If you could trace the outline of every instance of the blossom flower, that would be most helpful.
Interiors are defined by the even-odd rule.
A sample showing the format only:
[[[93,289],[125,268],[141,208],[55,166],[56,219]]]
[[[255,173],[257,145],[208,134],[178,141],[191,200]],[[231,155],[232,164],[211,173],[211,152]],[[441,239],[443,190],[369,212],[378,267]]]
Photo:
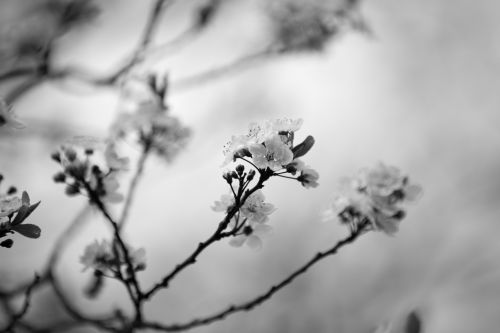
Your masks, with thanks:
[[[80,262],[84,265],[84,271],[90,268],[103,272],[117,267],[126,265],[126,261],[123,257],[123,254],[118,247],[119,258],[116,258],[115,253],[112,248],[112,243],[107,240],[103,240],[99,241],[95,240],[94,242],[86,246],[84,253],[80,258]],[[143,270],[146,266],[145,251],[142,247],[136,250],[127,246],[127,249],[129,253],[129,258],[132,265],[136,271]]]
[[[105,271],[110,268],[114,258],[110,242],[106,240],[99,241],[95,240],[94,242],[90,244],[85,247],[84,254],[80,257],[80,261],[84,266],[83,270],[87,270],[89,268],[100,271]]]
[[[274,24],[274,33],[275,43],[278,50],[283,52],[290,51],[322,51],[329,40],[339,32],[341,27],[341,23],[347,19],[348,11],[342,9],[337,5],[327,1],[317,0],[286,0],[272,3],[269,12]]]
[[[254,223],[263,223],[267,221],[270,214],[276,210],[273,205],[265,202],[265,198],[261,190],[257,190],[248,197],[245,202],[240,209],[240,213],[242,218],[246,218],[249,222]],[[235,203],[234,198],[232,194],[221,195],[221,200],[214,203],[213,210],[219,212],[226,212],[232,208]]]
[[[6,102],[4,100],[0,99],[0,127],[5,126],[17,129],[21,129],[25,127],[25,125],[17,119],[10,106],[8,106]]]
[[[127,169],[128,163],[128,158],[119,157],[115,149],[115,143],[112,141],[105,142],[91,137],[79,137],[79,138],[68,140],[65,145],[61,146],[60,151],[53,154],[53,158],[63,166],[63,171],[58,173],[54,177],[55,182],[67,183],[66,194],[71,195],[86,192],[96,195],[104,202],[116,203],[123,200],[123,196],[117,192],[119,185],[117,178],[119,172]]]
[[[317,180],[320,178],[318,172],[306,165],[301,159],[296,159],[286,166],[287,171],[294,175],[298,172],[301,172],[297,179],[304,187],[309,188],[313,188],[318,186]]]
[[[281,118],[281,119],[270,120],[260,123],[250,123],[247,135],[238,135],[232,136],[231,140],[224,146],[223,153],[225,157],[223,164],[223,166],[233,161],[238,157],[253,157],[249,150],[251,146],[262,154],[265,154],[263,149],[259,145],[265,144],[265,140],[274,140],[277,136],[282,142],[282,143],[288,146],[289,150],[293,147],[294,132],[300,129],[303,121],[300,119]]]
[[[22,202],[20,198],[16,196],[10,195],[3,195],[5,196],[0,196],[0,218],[5,217],[14,213],[18,211],[22,206]]]
[[[408,177],[402,175],[399,169],[379,164],[375,168],[363,170],[358,177],[344,181],[341,195],[336,197],[331,206],[324,214],[325,218],[335,218],[341,222],[350,226],[352,230],[356,230],[360,226],[366,227],[369,224],[372,229],[381,231],[389,235],[391,235],[398,231],[399,225],[401,221],[406,215],[405,211],[401,208],[401,203],[413,200],[417,197],[421,190],[420,186],[409,183]]]
[[[253,224],[246,225],[243,229],[243,233],[232,238],[229,242],[230,245],[236,247],[240,247],[244,244],[247,244],[250,248],[255,249],[262,249],[262,237],[270,232],[271,232],[272,228],[266,224],[258,223],[251,223]]]
[[[284,143],[281,139],[279,135],[275,135],[270,138],[266,139],[263,144],[253,144],[249,146],[249,150],[252,155],[252,159],[255,165],[260,169],[264,169],[269,168],[272,170],[276,170],[280,169],[285,165],[289,164],[293,159],[293,154],[288,145]]]
[[[183,126],[178,119],[170,115],[160,106],[155,102],[141,103],[136,111],[132,113],[122,113],[115,121],[112,127],[113,136],[117,138],[124,138],[129,136],[135,136],[140,144],[147,146],[158,155],[170,162],[187,145],[191,132],[187,127]]]

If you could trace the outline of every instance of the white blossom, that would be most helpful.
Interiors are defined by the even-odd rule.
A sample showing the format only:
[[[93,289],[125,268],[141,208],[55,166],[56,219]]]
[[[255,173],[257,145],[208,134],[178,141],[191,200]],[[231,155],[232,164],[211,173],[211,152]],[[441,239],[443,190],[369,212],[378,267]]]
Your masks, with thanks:
[[[293,159],[293,154],[291,150],[287,144],[283,143],[279,135],[275,135],[265,140],[263,144],[253,144],[249,146],[249,150],[252,155],[252,159],[255,165],[260,169],[264,169],[269,168],[272,170],[279,170],[284,166],[290,163]]]
[[[240,218],[246,218],[249,223],[263,223],[267,221],[270,214],[275,211],[274,205],[265,202],[265,198],[261,190],[257,190],[248,197],[243,204],[240,209]],[[226,194],[221,196],[221,201],[216,201],[212,207],[213,210],[219,212],[227,212],[235,203],[233,194]]]
[[[106,240],[99,241],[95,240],[94,242],[86,246],[84,253],[80,258],[80,262],[84,265],[84,270],[91,268],[97,270],[104,271],[108,269],[111,265],[114,258],[110,242]]]
[[[253,223],[243,228],[244,229],[243,233],[232,238],[229,242],[230,245],[236,247],[241,247],[244,243],[248,246],[253,249],[262,249],[262,237],[267,234],[271,232],[272,228],[266,224],[257,223]]]

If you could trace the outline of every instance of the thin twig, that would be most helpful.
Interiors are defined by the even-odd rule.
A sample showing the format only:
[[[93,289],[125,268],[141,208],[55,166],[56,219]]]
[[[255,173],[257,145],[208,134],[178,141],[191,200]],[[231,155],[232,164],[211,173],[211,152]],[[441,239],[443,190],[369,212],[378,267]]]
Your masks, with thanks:
[[[140,156],[137,162],[135,173],[129,187],[125,202],[123,208],[122,213],[118,221],[118,225],[121,230],[123,228],[127,220],[129,212],[133,202],[135,193],[140,180],[143,174],[145,164],[150,152],[150,146],[149,144],[144,147]]]
[[[182,91],[203,85],[218,79],[221,79],[229,75],[248,68],[260,62],[271,59],[276,54],[266,48],[266,50],[247,55],[239,58],[225,65],[186,77],[172,80],[170,87],[172,91]]]
[[[215,314],[204,318],[195,319],[186,323],[168,325],[164,325],[160,323],[148,322],[144,323],[142,327],[162,331],[168,332],[185,331],[196,327],[210,324],[216,321],[223,320],[228,316],[237,312],[248,311],[261,304],[272,297],[277,292],[294,281],[294,279],[303,274],[312,266],[321,260],[331,255],[336,254],[338,250],[344,246],[353,242],[364,232],[364,228],[362,227],[353,232],[347,237],[337,242],[335,246],[323,252],[319,252],[303,265],[279,283],[271,287],[264,293],[244,303],[237,305],[231,305],[226,309]]]
[[[184,260],[180,263],[176,265],[174,269],[159,282],[157,283],[146,292],[144,293],[143,298],[147,300],[155,293],[162,288],[168,288],[170,282],[182,271],[187,267],[195,263],[198,256],[209,246],[215,242],[231,234],[224,234],[223,232],[227,227],[232,219],[251,194],[262,188],[264,183],[270,176],[266,174],[261,174],[258,183],[251,189],[246,191],[243,196],[243,187],[241,184],[234,204],[234,205],[223,220],[219,224],[216,230],[207,240],[200,242],[195,250]]]
[[[30,305],[31,298],[31,294],[34,286],[39,282],[40,278],[36,273],[34,279],[28,287],[25,292],[25,297],[22,308],[19,312],[12,316],[10,321],[6,328],[0,331],[4,332],[13,332],[13,328],[15,327],[17,322],[26,314]]]

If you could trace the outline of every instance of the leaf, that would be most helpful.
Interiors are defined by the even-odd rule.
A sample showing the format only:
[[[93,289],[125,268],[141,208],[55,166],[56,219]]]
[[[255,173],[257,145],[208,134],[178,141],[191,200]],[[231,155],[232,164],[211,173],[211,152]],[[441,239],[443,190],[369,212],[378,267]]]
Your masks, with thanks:
[[[296,146],[292,148],[293,156],[294,159],[298,158],[305,155],[312,147],[315,143],[315,139],[311,136],[309,134],[303,142]]]
[[[37,226],[32,224],[22,224],[11,227],[11,230],[15,231],[24,236],[30,238],[35,238],[33,239],[39,238],[41,233],[41,229]]]
[[[29,206],[30,204],[30,199],[28,193],[25,191],[23,191],[22,194],[22,205],[25,206]]]
[[[421,320],[417,313],[413,311],[408,315],[406,323],[405,332],[406,333],[421,333],[422,331],[422,327]]]
[[[23,205],[19,210],[15,218],[14,219],[11,223],[13,226],[21,224],[39,205],[42,202],[40,201],[30,206]]]

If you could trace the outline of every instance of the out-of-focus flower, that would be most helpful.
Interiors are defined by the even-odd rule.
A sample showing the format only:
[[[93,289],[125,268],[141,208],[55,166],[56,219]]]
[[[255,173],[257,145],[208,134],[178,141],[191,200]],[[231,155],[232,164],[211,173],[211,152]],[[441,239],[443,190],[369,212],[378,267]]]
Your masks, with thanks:
[[[260,169],[270,168],[272,170],[277,170],[290,163],[293,159],[293,154],[288,145],[283,142],[279,135],[275,135],[263,141],[265,143],[257,143],[249,146],[249,150],[252,155],[253,163]]]
[[[54,177],[55,182],[67,183],[66,192],[69,196],[81,193],[86,193],[91,197],[96,196],[105,202],[116,203],[123,200],[123,196],[117,192],[119,184],[117,177],[120,171],[127,170],[128,162],[128,158],[120,157],[116,151],[115,143],[113,141],[105,142],[101,140],[90,137],[78,137],[67,141],[64,145],[61,146],[60,150],[52,155],[53,159],[59,163],[63,168],[62,172],[58,172]]]
[[[250,248],[254,249],[258,249],[262,248],[262,237],[270,232],[273,229],[269,225],[260,223],[251,223],[243,227],[242,233],[234,237],[230,240],[229,244],[235,247],[240,247],[244,244],[247,244]]]
[[[105,271],[112,266],[114,258],[110,242],[106,240],[99,241],[95,240],[94,242],[90,244],[85,247],[84,254],[80,257],[80,261],[84,266],[84,270],[90,268],[101,271]]]
[[[5,126],[17,129],[21,129],[25,127],[23,123],[19,121],[13,112],[11,107],[3,100],[0,97],[0,127]]]
[[[387,234],[391,235],[398,231],[399,224],[406,215],[405,211],[401,208],[401,204],[405,202],[414,200],[421,191],[421,187],[410,183],[407,176],[403,176],[399,169],[382,164],[378,164],[375,168],[363,170],[358,177],[346,180],[343,185],[341,194],[337,196],[329,208],[325,213],[325,219],[334,218],[338,220],[342,223],[350,226],[352,230],[356,230],[360,226],[366,227],[369,225],[372,229],[382,231]]]
[[[265,198],[261,190],[257,190],[248,197],[245,202],[240,209],[241,218],[246,218],[249,222],[262,223],[266,222],[269,218],[268,216],[276,210],[273,205],[265,202]],[[226,212],[232,208],[235,205],[234,198],[230,193],[226,195],[222,195],[220,201],[216,201],[212,209],[218,212]]]
[[[173,160],[180,151],[185,148],[191,135],[191,131],[187,127],[183,126],[178,119],[168,114],[167,109],[163,104],[163,100],[156,94],[165,94],[161,91],[156,93],[144,82],[138,86],[145,88],[139,93],[135,91],[139,88],[132,89],[132,92],[127,92],[130,101],[132,112],[124,112],[119,115],[112,126],[111,132],[113,137],[118,138],[134,137],[138,143],[155,153],[169,162]]]
[[[278,1],[272,1],[269,9],[269,13],[273,23],[274,31],[275,45],[278,51],[284,52],[295,51],[322,51],[330,39],[338,34],[344,23],[349,20],[349,10],[345,6],[333,1],[315,0],[280,0]]]
[[[98,271],[105,272],[108,270],[114,270],[122,266],[125,266],[127,262],[122,251],[118,246],[117,251],[119,258],[116,257],[115,252],[112,247],[112,243],[107,240],[103,240],[99,241],[95,240],[94,242],[86,246],[84,253],[80,258],[80,262],[84,265],[84,270],[91,268]],[[136,250],[127,246],[130,261],[135,271],[143,270],[146,267],[145,250],[142,248]]]

